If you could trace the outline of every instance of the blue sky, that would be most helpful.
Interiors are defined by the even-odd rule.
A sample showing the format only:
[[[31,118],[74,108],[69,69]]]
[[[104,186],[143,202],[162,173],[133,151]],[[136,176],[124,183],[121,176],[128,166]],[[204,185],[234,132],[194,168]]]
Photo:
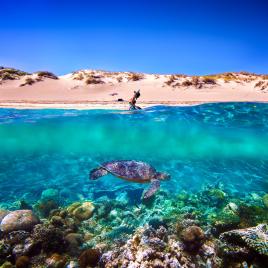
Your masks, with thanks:
[[[240,1],[242,0],[212,1],[205,0],[165,1],[139,1],[89,1],[48,0],[30,1],[0,1],[0,65],[19,68],[27,71],[48,70],[60,75],[79,69],[102,69],[114,71],[134,71],[152,73],[171,73],[206,74],[230,71],[239,71],[243,70],[260,73],[268,73],[268,1],[264,0]]]

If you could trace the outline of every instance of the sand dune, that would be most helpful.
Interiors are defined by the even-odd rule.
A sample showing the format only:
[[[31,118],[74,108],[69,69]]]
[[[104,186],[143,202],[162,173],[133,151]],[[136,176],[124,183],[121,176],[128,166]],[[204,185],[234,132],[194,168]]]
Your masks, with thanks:
[[[141,74],[126,72],[111,72],[88,70],[84,70],[58,77],[59,78],[43,74],[39,75],[38,73],[30,74],[20,73],[18,74],[14,71],[7,75],[9,69],[0,69],[0,107],[29,108],[66,108],[89,109],[109,108],[124,109],[128,108],[128,100],[132,95],[134,90],[141,89],[141,96],[138,101],[139,106],[144,107],[163,104],[166,105],[187,105],[210,102],[246,101],[257,102],[268,102],[268,77],[264,75],[259,75],[247,73],[228,73],[209,76],[201,76],[197,77],[181,75],[169,75]],[[118,99],[123,99],[123,101],[118,101]]]

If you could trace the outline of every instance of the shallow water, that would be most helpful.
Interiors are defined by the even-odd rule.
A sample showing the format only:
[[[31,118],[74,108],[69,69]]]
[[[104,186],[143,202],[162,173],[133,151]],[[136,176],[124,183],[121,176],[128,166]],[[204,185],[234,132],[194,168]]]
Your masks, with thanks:
[[[42,191],[48,188],[55,188],[59,190],[63,201],[63,205],[77,200],[88,199],[95,201],[99,200],[104,196],[114,200],[127,189],[132,191],[132,197],[138,204],[143,190],[146,185],[127,182],[108,176],[96,181],[89,181],[88,176],[89,171],[100,163],[106,161],[120,159],[133,159],[140,160],[150,163],[159,171],[165,171],[171,174],[171,180],[162,183],[161,188],[169,192],[171,197],[183,191],[190,192],[197,192],[207,185],[225,184],[230,193],[243,197],[246,193],[253,192],[263,195],[268,189],[268,105],[253,103],[218,103],[186,107],[155,107],[136,112],[129,112],[106,110],[79,111],[75,110],[28,110],[0,109],[0,207],[15,208],[17,201],[24,200],[30,204],[34,204],[40,198]]]

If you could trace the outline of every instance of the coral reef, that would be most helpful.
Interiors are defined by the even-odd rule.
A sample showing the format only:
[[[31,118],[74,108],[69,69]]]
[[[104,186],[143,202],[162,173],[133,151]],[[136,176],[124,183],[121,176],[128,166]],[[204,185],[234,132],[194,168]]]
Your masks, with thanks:
[[[225,185],[217,183],[216,185],[205,184],[200,192],[188,192],[182,191],[178,194],[170,197],[168,191],[160,190],[157,196],[148,202],[141,203],[140,199],[143,189],[129,187],[125,188],[115,188],[109,191],[95,189],[93,198],[94,202],[84,199],[77,202],[72,202],[69,193],[52,188],[42,189],[35,203],[31,203],[27,198],[16,206],[32,207],[32,210],[0,210],[0,267],[67,267],[71,268],[86,267],[216,267],[246,267],[250,265],[260,268],[267,258],[267,227],[266,223],[268,215],[265,203],[266,197],[265,193],[250,192],[242,197],[232,192]]]
[[[238,246],[245,247],[261,255],[264,255],[268,257],[268,225],[266,224],[257,225],[259,226],[243,229],[234,230],[226,232],[225,232],[220,235],[220,239],[224,240],[230,243]]]
[[[216,267],[220,264],[220,260],[216,257],[215,248],[208,245],[204,245],[198,254],[198,258],[196,255],[189,255],[184,250],[183,244],[178,241],[171,235],[169,235],[168,230],[162,226],[156,229],[147,226],[147,227],[139,229],[131,239],[127,241],[125,245],[116,249],[107,252],[102,255],[101,262],[101,267],[168,267],[208,267],[205,265],[209,265],[212,267]],[[193,266],[195,262],[197,266]]]

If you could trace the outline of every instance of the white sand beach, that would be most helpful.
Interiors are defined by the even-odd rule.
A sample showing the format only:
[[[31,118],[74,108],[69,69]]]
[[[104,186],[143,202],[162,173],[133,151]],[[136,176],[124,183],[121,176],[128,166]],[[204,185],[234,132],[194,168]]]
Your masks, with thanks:
[[[76,109],[128,109],[128,101],[132,96],[134,90],[140,89],[141,95],[137,103],[141,108],[157,105],[191,105],[212,102],[268,102],[268,78],[264,75],[259,75],[242,72],[240,73],[228,73],[206,76],[167,75],[145,74],[140,74],[128,72],[111,72],[88,70],[83,70],[57,77],[59,79],[53,79],[48,76],[38,76],[38,73],[16,76],[11,79],[3,79],[0,83],[0,107],[11,108],[53,108]]]

